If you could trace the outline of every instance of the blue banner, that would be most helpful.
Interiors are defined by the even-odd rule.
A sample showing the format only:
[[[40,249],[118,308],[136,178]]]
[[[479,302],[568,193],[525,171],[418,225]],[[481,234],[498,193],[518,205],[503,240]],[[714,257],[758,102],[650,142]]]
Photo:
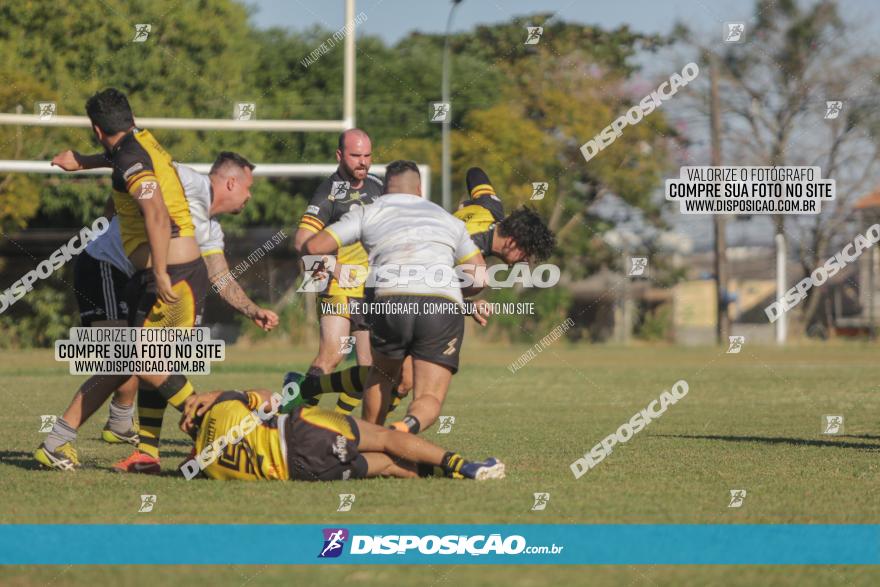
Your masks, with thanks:
[[[58,525],[0,525],[0,564],[242,564],[452,564],[583,564],[658,565],[698,564],[753,565],[880,565],[880,525],[421,525],[340,524],[336,525]]]

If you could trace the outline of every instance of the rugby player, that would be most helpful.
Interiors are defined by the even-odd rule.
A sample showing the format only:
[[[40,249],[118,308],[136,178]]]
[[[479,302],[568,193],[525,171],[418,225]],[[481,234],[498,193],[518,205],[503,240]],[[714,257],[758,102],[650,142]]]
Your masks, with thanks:
[[[312,406],[296,407],[291,414],[274,415],[260,422],[244,435],[245,422],[257,408],[268,415],[272,406],[272,395],[268,390],[259,389],[246,391],[220,391],[190,396],[179,426],[195,439],[195,454],[202,454],[206,447],[220,447],[216,440],[223,437],[231,441],[215,452],[216,458],[202,470],[207,477],[220,480],[286,480],[321,481],[354,479],[379,476],[410,478],[438,473],[450,478],[484,480],[505,478],[505,465],[494,457],[475,463],[418,437],[381,427],[350,416]]]
[[[352,208],[371,203],[382,194],[382,181],[370,173],[372,147],[369,135],[360,129],[350,129],[339,135],[336,157],[339,164],[337,171],[319,185],[308,205],[294,236],[294,248],[301,256],[304,243],[327,225],[336,222]],[[319,350],[308,371],[308,375],[328,374],[334,371],[344,357],[340,343],[346,336],[353,335],[358,366],[371,366],[368,326],[360,307],[364,296],[364,284],[343,288],[336,276],[331,276],[327,289],[319,296],[317,305],[320,335]],[[338,249],[337,265],[362,266],[365,274],[368,263],[367,253],[359,242],[352,242]],[[335,410],[347,415],[360,403],[362,392],[350,385],[341,390]],[[285,384],[296,379],[299,374],[292,372],[285,377]],[[316,405],[320,399],[316,396],[308,399],[310,405]]]
[[[195,237],[208,270],[209,279],[225,302],[267,332],[278,325],[278,317],[274,312],[260,307],[251,300],[230,274],[224,250],[224,234],[217,216],[224,214],[239,214],[250,199],[254,165],[236,152],[220,152],[206,176],[185,165],[173,163],[182,184],[195,229]],[[84,326],[124,326],[127,313],[121,293],[134,269],[123,250],[118,218],[114,216],[109,230],[88,245],[75,266],[74,282]],[[138,440],[133,424],[133,404],[137,388],[137,378],[131,378],[115,393],[110,405],[109,420],[102,433],[102,438],[109,443],[127,442],[136,445]],[[78,154],[67,151],[53,158],[53,163],[69,170],[76,169]],[[92,317],[105,315],[112,320],[93,321]],[[148,403],[140,407],[149,409],[165,407]],[[142,401],[153,401],[156,396],[149,393]]]
[[[510,265],[521,262],[536,262],[549,258],[555,246],[555,237],[537,213],[533,210],[524,206],[516,209],[505,218],[503,205],[485,171],[478,167],[471,167],[465,175],[469,196],[453,215],[464,222],[468,232],[485,259],[491,256],[499,258],[504,264]],[[392,393],[391,411],[412,388],[412,359],[408,356],[403,365],[399,384]],[[476,310],[472,317],[482,326],[487,325],[486,317],[491,313],[483,300],[474,300]]]
[[[480,252],[468,234],[464,223],[435,204],[421,197],[421,179],[417,165],[410,161],[395,161],[387,166],[385,194],[371,205],[354,208],[337,222],[325,228],[306,242],[303,248],[304,254],[328,255],[353,242],[361,241],[375,267],[432,266],[445,265],[452,269],[466,262],[473,284],[463,289],[455,278],[448,285],[434,286],[423,280],[401,280],[375,286],[375,298],[379,311],[371,314],[371,344],[373,364],[364,394],[363,418],[371,423],[383,424],[387,413],[392,388],[406,354],[412,355],[414,398],[403,421],[395,424],[398,429],[415,433],[430,426],[438,417],[453,374],[458,370],[459,354],[464,335],[463,294],[472,295],[482,290],[485,263]],[[413,303],[419,311],[394,312],[391,308],[412,308]],[[434,308],[449,308],[434,314]]]
[[[137,128],[126,95],[111,87],[93,95],[85,104],[95,137],[105,150],[102,154],[80,157],[77,169],[107,166],[112,167],[113,204],[118,216],[123,248],[135,271],[126,288],[126,300],[129,326],[190,328],[200,324],[208,282],[207,270],[195,238],[195,230],[180,180],[173,166],[171,157],[148,131]],[[35,454],[38,462],[54,469],[71,470],[79,463],[74,444],[77,429],[131,376],[119,374],[93,376],[84,383]],[[140,412],[139,449],[115,468],[122,471],[159,473],[158,443],[163,411],[157,409],[151,413]],[[139,396],[159,395],[178,410],[194,389],[185,376],[177,374],[148,374],[139,374]]]
[[[109,209],[105,214],[112,217],[108,231],[89,243],[74,263],[74,291],[80,313],[81,327],[115,327],[126,326],[128,310],[125,300],[125,288],[135,269],[124,252],[119,234],[119,220]],[[114,392],[110,405],[110,414],[102,433],[103,440],[109,443],[127,443],[136,445],[139,439],[133,422],[134,402],[138,386],[137,379],[132,376]],[[66,157],[74,157],[73,151],[67,151],[53,158],[52,163],[70,171],[77,168],[76,160],[66,161]]]

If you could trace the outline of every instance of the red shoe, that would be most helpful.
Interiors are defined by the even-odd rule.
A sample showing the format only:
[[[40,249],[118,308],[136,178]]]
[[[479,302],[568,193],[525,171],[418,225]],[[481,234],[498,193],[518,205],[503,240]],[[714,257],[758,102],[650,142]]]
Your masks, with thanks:
[[[151,474],[159,474],[161,470],[159,459],[142,452],[135,450],[130,456],[114,464],[113,469],[119,472]]]

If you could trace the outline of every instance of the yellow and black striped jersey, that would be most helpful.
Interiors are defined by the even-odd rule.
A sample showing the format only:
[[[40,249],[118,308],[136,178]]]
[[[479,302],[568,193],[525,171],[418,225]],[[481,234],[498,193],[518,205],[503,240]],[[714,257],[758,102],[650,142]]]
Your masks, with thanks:
[[[466,228],[472,239],[480,251],[484,258],[491,255],[492,240],[496,223],[503,219],[504,215],[503,204],[494,194],[485,194],[466,200],[453,216],[465,222]]]
[[[325,226],[335,223],[354,206],[370,204],[382,194],[382,181],[375,176],[368,174],[361,189],[353,189],[338,171],[322,182],[316,190],[300,221],[299,228],[318,234]],[[368,256],[361,243],[357,242],[340,248],[337,253],[337,265],[356,265],[368,268]],[[344,295],[352,297],[364,297],[364,286],[348,288],[341,287],[336,279],[332,279],[324,295],[331,296]]]
[[[161,146],[149,131],[134,129],[122,138],[110,151],[109,158],[113,170],[112,175],[113,195],[116,212],[120,220],[120,230],[125,253],[130,256],[138,246],[148,242],[145,225],[140,209],[133,197],[149,197],[151,187],[160,189],[170,218],[172,238],[194,236],[194,229],[184,191],[169,154]]]
[[[196,454],[200,455],[219,438],[224,436],[230,441],[226,446],[204,470],[206,477],[219,480],[289,480],[285,454],[283,433],[287,415],[275,415],[264,421],[255,412],[265,401],[255,392],[228,391],[221,394],[217,401],[204,415],[196,439]],[[268,405],[262,411],[269,412]],[[231,441],[240,438],[238,442]]]

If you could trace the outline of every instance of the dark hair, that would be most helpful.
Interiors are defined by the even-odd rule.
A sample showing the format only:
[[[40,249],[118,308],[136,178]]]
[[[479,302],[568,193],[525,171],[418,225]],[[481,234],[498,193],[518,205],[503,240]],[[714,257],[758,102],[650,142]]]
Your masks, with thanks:
[[[229,151],[224,151],[219,153],[211,168],[209,173],[213,175],[227,165],[234,165],[242,169],[246,168],[252,170],[256,167],[253,164],[240,154]]]
[[[129,130],[134,124],[133,114],[125,94],[114,88],[108,88],[95,94],[87,100],[85,107],[88,116],[93,124],[100,128],[106,135],[112,135]]]
[[[498,223],[496,229],[501,237],[509,237],[513,239],[519,248],[523,250],[529,260],[536,261],[544,260],[551,255],[556,244],[556,237],[549,229],[535,210],[524,206],[514,210],[513,212]]]
[[[392,177],[408,172],[414,172],[420,176],[420,172],[416,163],[409,160],[397,160],[390,163],[386,166],[385,177],[386,186]]]

